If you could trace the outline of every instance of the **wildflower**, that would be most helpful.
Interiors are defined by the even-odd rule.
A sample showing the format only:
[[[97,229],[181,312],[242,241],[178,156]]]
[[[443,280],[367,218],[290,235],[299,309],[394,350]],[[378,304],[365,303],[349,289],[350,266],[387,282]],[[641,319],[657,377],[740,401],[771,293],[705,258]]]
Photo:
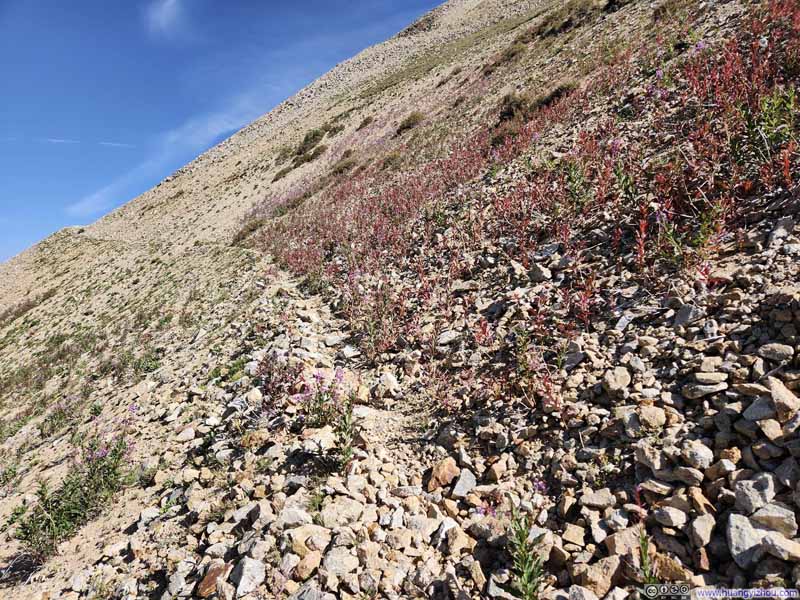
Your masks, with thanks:
[[[655,76],[658,81],[662,80],[664,76],[664,72],[663,69],[659,68],[656,71]]]

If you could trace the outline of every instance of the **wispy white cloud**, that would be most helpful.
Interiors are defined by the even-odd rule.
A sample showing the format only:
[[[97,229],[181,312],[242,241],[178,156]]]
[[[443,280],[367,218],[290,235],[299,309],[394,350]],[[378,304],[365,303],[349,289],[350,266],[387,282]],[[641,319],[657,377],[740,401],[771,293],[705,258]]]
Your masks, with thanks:
[[[183,8],[180,0],[153,0],[147,7],[145,11],[145,22],[148,29],[152,34],[165,35],[171,35],[180,29],[182,25]]]
[[[102,141],[97,143],[101,146],[117,148],[135,148],[136,146],[128,143],[116,142],[106,141]]]
[[[59,138],[41,138],[39,141],[51,144],[79,144],[82,142],[79,140]]]
[[[234,132],[264,113],[263,99],[255,92],[243,93],[227,102],[224,109],[191,118],[181,125],[160,135],[151,155],[144,161],[106,186],[68,206],[65,210],[70,216],[83,219],[96,216],[109,210],[129,199],[133,189],[140,185],[143,180],[162,176],[165,170],[186,159],[187,156],[199,154],[214,143],[220,137]]]
[[[299,63],[294,58],[300,54],[304,56],[317,56],[320,49],[329,49],[342,41],[347,35],[334,36],[327,32],[278,49],[258,48],[247,57],[222,55],[203,69],[192,73],[191,78],[207,87],[210,81],[216,81],[220,70],[228,75],[233,61],[241,66],[236,78],[240,85],[238,94],[219,100],[219,109],[191,117],[179,126],[160,135],[148,158],[106,186],[68,206],[65,211],[72,217],[83,219],[94,218],[120,205],[141,191],[143,182],[163,177],[167,171],[184,163],[187,159],[198,155],[224,136],[230,135],[262,115],[273,106],[324,70],[325,61],[312,59]],[[178,0],[157,0],[150,6],[148,23],[152,24],[151,30],[164,32],[171,27],[182,27]],[[369,30],[351,32],[363,36]],[[285,69],[275,68],[275,65],[286,65]]]

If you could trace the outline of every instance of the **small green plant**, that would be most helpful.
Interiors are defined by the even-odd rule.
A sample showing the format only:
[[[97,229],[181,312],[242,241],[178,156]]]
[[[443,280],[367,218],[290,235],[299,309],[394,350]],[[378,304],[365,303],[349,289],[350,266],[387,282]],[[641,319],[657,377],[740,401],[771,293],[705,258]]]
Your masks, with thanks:
[[[46,482],[41,482],[36,493],[37,502],[26,516],[19,521],[16,532],[16,536],[35,560],[43,561],[54,553],[59,543],[73,536],[79,528],[105,509],[112,498],[124,485],[124,474],[128,444],[123,433],[107,441],[99,436],[93,436],[81,450],[80,458],[72,464],[70,470],[59,488],[51,490]]]
[[[324,501],[325,495],[321,490],[318,489],[313,492],[309,498],[308,505],[307,507],[309,512],[314,513],[318,513],[321,509]]]
[[[639,540],[640,566],[641,575],[644,583],[649,584],[659,583],[655,567],[651,562],[650,557],[650,539],[646,531],[644,524],[640,524]]]
[[[74,409],[63,402],[58,402],[56,406],[50,414],[45,418],[40,426],[40,433],[44,438],[48,438],[63,429],[67,424]]]
[[[536,546],[541,540],[542,536],[530,540],[531,526],[529,517],[514,511],[511,522],[511,534],[509,538],[510,548],[513,563],[514,587],[518,596],[524,600],[538,600],[543,578],[543,558],[536,552]]]
[[[396,131],[396,136],[401,136],[406,132],[416,127],[424,121],[425,115],[419,111],[415,111],[408,115],[399,125]]]
[[[16,479],[18,475],[18,466],[16,463],[12,463],[0,470],[0,487],[3,487],[12,484]]]
[[[344,469],[349,465],[354,456],[355,423],[353,418],[352,399],[344,402],[339,414],[335,429],[337,440],[337,448],[340,464]]]
[[[133,361],[133,368],[136,374],[141,376],[155,371],[159,369],[161,365],[158,354],[155,351],[149,350]]]
[[[171,498],[159,509],[159,514],[162,516],[169,512],[173,508],[178,505],[177,499]]]

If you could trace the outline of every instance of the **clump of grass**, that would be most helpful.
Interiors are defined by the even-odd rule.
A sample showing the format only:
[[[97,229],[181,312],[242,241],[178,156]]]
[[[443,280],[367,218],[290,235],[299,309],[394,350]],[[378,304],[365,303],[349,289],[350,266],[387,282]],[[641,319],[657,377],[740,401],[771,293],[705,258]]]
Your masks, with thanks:
[[[424,121],[425,115],[419,111],[415,111],[410,114],[401,122],[396,131],[396,136],[401,136],[406,132],[416,127]]]
[[[73,412],[73,408],[62,402],[58,402],[50,414],[45,418],[40,427],[40,432],[43,438],[48,438],[62,429],[67,425]]]
[[[151,373],[159,369],[161,366],[160,358],[157,352],[153,350],[147,350],[133,361],[133,369],[136,375],[141,376]]]
[[[275,166],[280,166],[286,162],[294,153],[294,149],[288,145],[283,145],[279,150],[275,160]]]
[[[308,131],[294,153],[298,156],[304,155],[314,149],[322,140],[325,137],[326,133],[323,129],[313,129]]]
[[[599,11],[601,8],[605,8],[606,2],[598,2],[595,0],[569,0],[562,3],[553,11],[547,14],[539,24],[533,31],[534,35],[541,37],[549,37],[561,34],[571,30],[585,22],[587,18]]]
[[[398,152],[392,152],[384,158],[381,166],[383,170],[395,171],[399,169],[403,162],[403,156]]]
[[[497,146],[502,144],[506,139],[517,136],[526,122],[530,120],[537,111],[542,110],[551,106],[574,91],[577,87],[576,82],[569,80],[558,84],[549,91],[533,98],[527,93],[512,93],[505,95],[500,104],[498,123],[492,136],[492,145]]]
[[[78,529],[105,509],[115,494],[123,488],[125,481],[125,467],[128,446],[124,435],[120,435],[108,442],[96,435],[81,449],[80,459],[74,462],[62,484],[55,490],[51,490],[45,482],[40,483],[36,496],[36,502],[23,518],[19,519],[15,535],[34,559],[43,561],[54,553],[58,544],[74,535]]]
[[[331,170],[331,174],[335,176],[340,176],[346,173],[354,168],[358,164],[356,160],[352,158],[343,158],[333,165]]]
[[[309,152],[296,156],[292,164],[292,168],[297,168],[309,162],[311,162],[326,152],[328,148],[326,145],[319,145]]]
[[[492,74],[495,70],[504,65],[512,63],[519,59],[526,51],[527,47],[521,42],[515,41],[495,58],[492,62],[486,65],[483,70],[484,75],[488,76]]]
[[[336,136],[340,133],[345,130],[345,125],[340,123],[337,124],[333,123],[327,123],[322,126],[322,130],[330,137]]]
[[[374,122],[374,118],[371,116],[366,116],[362,121],[357,128],[357,131],[360,131],[367,127]]]
[[[4,487],[13,484],[16,480],[19,473],[18,468],[18,464],[15,462],[13,462],[0,469],[0,487]]]
[[[686,0],[666,0],[653,9],[653,23],[659,23],[673,19],[682,11],[686,4]]]
[[[512,517],[509,542],[513,565],[513,584],[520,598],[524,600],[538,600],[543,578],[543,559],[536,551],[536,546],[541,540],[542,536],[532,540],[530,538],[531,524],[527,515],[522,515],[515,511]]]
[[[294,170],[294,166],[289,166],[279,170],[273,178],[273,183],[278,181],[282,179],[287,175]]]
[[[232,240],[232,246],[239,246],[261,228],[265,224],[265,220],[261,218],[249,218],[234,236]]]

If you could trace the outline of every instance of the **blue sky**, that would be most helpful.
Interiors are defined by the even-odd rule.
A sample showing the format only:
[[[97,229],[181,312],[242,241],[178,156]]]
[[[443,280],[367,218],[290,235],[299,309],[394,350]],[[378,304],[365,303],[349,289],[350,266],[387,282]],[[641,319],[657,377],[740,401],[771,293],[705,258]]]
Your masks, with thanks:
[[[438,4],[438,0],[155,0],[112,2],[105,0],[0,0],[0,71],[3,83],[0,93],[0,262],[10,257],[63,226],[87,223],[138,195],[187,162],[264,113],[337,64],[366,47],[386,39]]]

